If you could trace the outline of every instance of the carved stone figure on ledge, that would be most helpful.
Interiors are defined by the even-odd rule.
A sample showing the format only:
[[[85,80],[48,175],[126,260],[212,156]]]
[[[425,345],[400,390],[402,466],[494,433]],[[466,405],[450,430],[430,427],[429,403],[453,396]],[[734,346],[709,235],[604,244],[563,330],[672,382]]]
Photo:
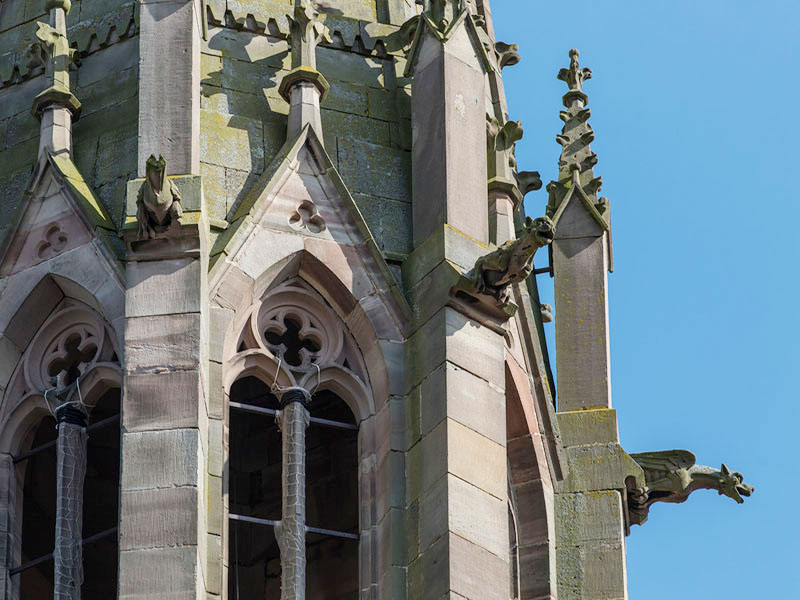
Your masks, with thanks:
[[[139,226],[138,235],[139,239],[153,239],[156,233],[163,233],[183,215],[180,193],[176,185],[166,177],[166,162],[162,155],[157,160],[155,155],[151,155],[146,162],[146,180],[139,192],[137,199],[137,218]]]
[[[643,468],[645,479],[645,488],[629,484],[628,501],[632,524],[643,524],[647,519],[650,506],[656,502],[682,503],[687,500],[691,493],[699,489],[710,489],[717,490],[719,495],[725,495],[740,503],[744,502],[743,497],[749,497],[754,491],[754,487],[744,483],[742,473],[730,471],[724,463],[720,470],[696,464],[696,457],[692,452],[685,450],[670,450],[633,454],[629,455]]]
[[[534,255],[538,249],[552,243],[555,233],[555,227],[549,217],[541,217],[534,219],[527,217],[523,234],[517,239],[508,241],[494,251],[478,259],[471,273],[471,278],[477,293],[494,297],[499,303],[507,303],[510,298],[509,285],[523,281],[532,272]]]

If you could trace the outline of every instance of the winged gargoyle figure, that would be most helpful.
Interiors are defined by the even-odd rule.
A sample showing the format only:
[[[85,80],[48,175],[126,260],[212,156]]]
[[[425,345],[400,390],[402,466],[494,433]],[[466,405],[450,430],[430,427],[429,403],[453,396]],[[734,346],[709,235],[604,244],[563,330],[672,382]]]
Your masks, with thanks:
[[[166,162],[162,155],[156,160],[155,155],[151,155],[146,162],[146,180],[140,189],[137,199],[137,219],[139,226],[138,239],[154,239],[156,233],[160,233],[165,231],[182,216],[181,196],[177,186],[166,175]]]
[[[471,280],[476,291],[481,294],[492,296],[501,303],[509,302],[510,292],[509,285],[521,282],[532,272],[534,255],[538,249],[552,243],[555,233],[555,228],[549,216],[532,219],[527,216],[523,232],[518,239],[508,241],[492,252],[478,259],[470,275]]]
[[[743,483],[743,474],[729,470],[723,463],[720,470],[705,466],[696,465],[696,457],[692,452],[685,450],[669,450],[634,454],[630,455],[644,471],[645,481],[644,488],[631,482],[628,487],[628,502],[632,523],[643,524],[647,519],[650,506],[656,502],[682,503],[687,500],[691,493],[699,489],[715,489],[721,495],[725,495],[740,503],[754,492],[754,487]]]

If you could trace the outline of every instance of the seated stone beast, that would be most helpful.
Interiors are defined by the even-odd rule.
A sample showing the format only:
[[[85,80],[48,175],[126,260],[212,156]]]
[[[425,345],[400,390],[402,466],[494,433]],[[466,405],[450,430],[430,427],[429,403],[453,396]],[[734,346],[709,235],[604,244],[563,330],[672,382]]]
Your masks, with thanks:
[[[495,297],[501,304],[510,300],[510,285],[524,280],[532,272],[534,255],[538,249],[552,243],[555,233],[555,226],[549,217],[541,217],[533,219],[527,216],[523,234],[517,240],[509,240],[492,252],[478,259],[471,273],[471,279],[478,293]]]

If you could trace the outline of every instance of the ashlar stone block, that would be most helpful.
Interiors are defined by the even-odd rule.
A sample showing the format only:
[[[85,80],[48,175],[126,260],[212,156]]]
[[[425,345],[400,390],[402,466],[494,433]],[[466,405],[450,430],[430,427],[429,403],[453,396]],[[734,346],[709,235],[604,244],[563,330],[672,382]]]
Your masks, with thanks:
[[[120,551],[137,549],[162,548],[197,544],[198,489],[193,486],[143,490],[123,491],[121,495],[121,511],[126,517],[120,521]]]
[[[124,433],[122,437],[122,462],[121,487],[123,491],[128,491],[178,486],[197,486],[199,482],[198,473],[198,463],[201,452],[198,429],[186,428],[182,429],[148,432]]]

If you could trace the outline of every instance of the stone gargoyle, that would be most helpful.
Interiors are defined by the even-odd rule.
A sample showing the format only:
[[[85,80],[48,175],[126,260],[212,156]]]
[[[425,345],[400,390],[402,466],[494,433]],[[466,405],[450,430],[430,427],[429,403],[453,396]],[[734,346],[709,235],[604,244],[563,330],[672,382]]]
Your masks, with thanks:
[[[165,231],[182,217],[181,197],[178,188],[166,175],[166,162],[162,155],[157,160],[155,155],[151,155],[146,162],[146,179],[139,191],[137,198],[137,219],[139,227],[138,232],[139,239],[153,239],[156,233],[161,233]]]
[[[552,243],[555,233],[555,227],[550,217],[541,217],[534,219],[527,217],[522,235],[514,240],[509,240],[492,252],[479,258],[468,276],[476,293],[494,297],[501,305],[510,301],[510,286],[526,279],[533,269],[534,256],[537,250]]]
[[[628,489],[628,504],[632,523],[641,524],[647,520],[650,506],[656,502],[682,503],[687,500],[691,493],[699,489],[712,489],[741,503],[754,492],[754,487],[743,483],[743,475],[732,471],[723,463],[720,470],[696,464],[696,457],[692,452],[685,450],[669,450],[634,454],[629,455],[643,469],[645,478],[644,487],[629,480]]]

